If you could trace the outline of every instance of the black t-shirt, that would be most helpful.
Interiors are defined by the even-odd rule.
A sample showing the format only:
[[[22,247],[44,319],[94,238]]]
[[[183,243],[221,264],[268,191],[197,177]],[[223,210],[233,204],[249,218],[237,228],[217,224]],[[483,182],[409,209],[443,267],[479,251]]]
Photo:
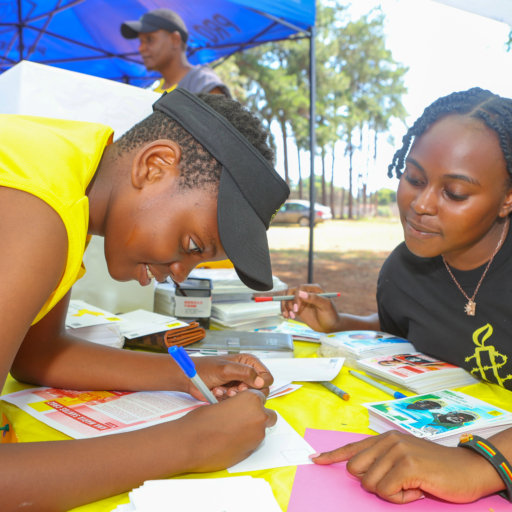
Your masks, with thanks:
[[[420,258],[411,253],[403,242],[394,250],[383,265],[378,279],[377,298],[380,323],[382,331],[406,338],[420,351],[464,368],[475,376],[512,390],[512,234],[510,229],[508,236],[492,262],[476,296],[476,316],[468,316],[464,310],[467,301],[447,271],[441,256],[433,258]],[[472,297],[478,283],[488,263],[476,269],[468,271],[450,269],[468,297]]]

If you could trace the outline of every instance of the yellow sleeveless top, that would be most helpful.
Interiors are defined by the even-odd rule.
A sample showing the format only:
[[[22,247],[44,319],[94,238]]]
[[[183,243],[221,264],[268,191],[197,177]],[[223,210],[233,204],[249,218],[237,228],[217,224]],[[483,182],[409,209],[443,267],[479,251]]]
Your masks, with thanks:
[[[39,312],[32,325],[42,319],[86,272],[82,260],[86,245],[90,239],[87,235],[89,216],[89,204],[85,192],[99,164],[103,152],[113,133],[110,127],[99,124],[27,116],[0,114],[0,186],[8,187],[24,191],[38,197],[49,205],[58,213],[66,228],[68,239],[68,253],[65,271],[58,285]]]

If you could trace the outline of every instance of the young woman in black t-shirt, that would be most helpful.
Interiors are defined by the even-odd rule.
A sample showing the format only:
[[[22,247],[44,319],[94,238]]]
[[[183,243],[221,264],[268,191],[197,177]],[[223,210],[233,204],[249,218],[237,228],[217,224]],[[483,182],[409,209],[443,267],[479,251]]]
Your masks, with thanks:
[[[283,316],[293,318],[298,316],[316,331],[331,332],[363,329],[388,332],[409,339],[417,349],[463,367],[476,376],[512,390],[512,319],[510,312],[512,301],[512,263],[512,236],[508,236],[510,214],[512,210],[512,101],[477,88],[440,98],[428,107],[404,137],[403,146],[395,155],[388,174],[395,172],[400,181],[397,198],[405,241],[393,251],[381,270],[377,292],[378,312],[364,318],[337,312],[332,301],[317,295],[321,290],[317,285],[304,285],[296,289],[294,300],[283,303]],[[387,433],[319,455],[312,460],[319,465],[348,460],[347,469],[360,479],[364,488],[393,503],[407,503],[418,499],[426,492],[449,501],[465,503],[504,489],[504,484],[497,472],[484,458],[466,449],[444,447],[409,435]],[[491,442],[512,462],[512,428],[492,437]]]

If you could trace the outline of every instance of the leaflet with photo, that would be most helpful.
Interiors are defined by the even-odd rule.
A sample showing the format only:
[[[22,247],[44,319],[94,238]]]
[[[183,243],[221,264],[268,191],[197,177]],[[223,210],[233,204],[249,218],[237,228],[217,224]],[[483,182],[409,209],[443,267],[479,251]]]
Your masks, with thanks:
[[[433,357],[417,352],[411,352],[389,355],[371,357],[357,361],[357,367],[371,375],[418,393],[431,392],[448,388],[459,387],[474,384],[478,382],[470,373],[461,368]]]
[[[370,416],[370,428],[381,434],[394,429],[449,446],[456,446],[461,433],[469,431],[475,434],[485,437],[496,434],[512,425],[512,417],[511,413],[463,393],[449,390],[382,402],[362,404],[368,409]]]

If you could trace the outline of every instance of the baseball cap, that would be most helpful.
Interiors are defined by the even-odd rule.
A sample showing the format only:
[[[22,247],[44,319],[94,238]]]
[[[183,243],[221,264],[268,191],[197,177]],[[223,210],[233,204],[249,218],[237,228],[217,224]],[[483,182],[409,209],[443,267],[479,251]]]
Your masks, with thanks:
[[[188,38],[188,32],[185,24],[181,17],[176,13],[168,9],[158,9],[147,12],[137,21],[126,21],[121,26],[121,34],[128,39],[133,39],[138,37],[139,33],[144,33],[153,32],[159,29],[165,30],[169,32],[179,32],[184,43],[186,43]]]
[[[266,233],[274,216],[289,196],[290,190],[288,186],[271,165],[247,139],[226,119],[210,107],[197,96],[182,88],[178,88],[163,95],[153,106],[153,110],[162,112],[175,120],[203,146],[222,166],[218,193],[217,214],[218,229],[221,242],[239,277],[244,284],[257,291],[267,291],[272,289],[273,285],[269,248]]]

